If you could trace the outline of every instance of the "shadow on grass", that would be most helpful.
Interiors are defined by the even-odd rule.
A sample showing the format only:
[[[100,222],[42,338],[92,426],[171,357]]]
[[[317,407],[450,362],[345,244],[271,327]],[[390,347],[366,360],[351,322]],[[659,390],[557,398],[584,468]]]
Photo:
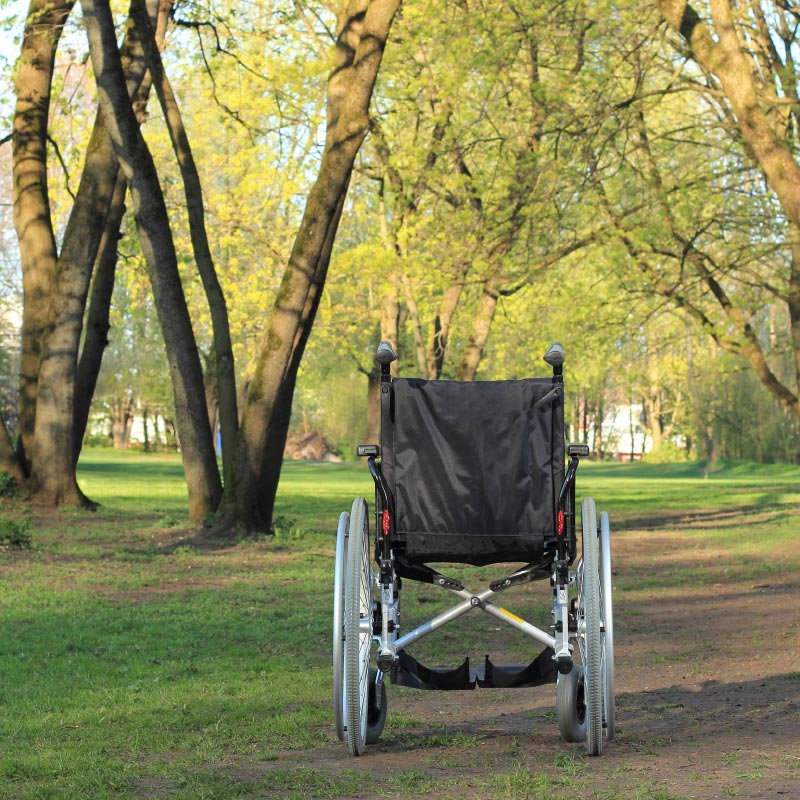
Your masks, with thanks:
[[[773,495],[765,495],[759,503],[742,506],[733,506],[725,510],[716,509],[684,511],[680,510],[671,511],[657,510],[652,514],[644,516],[632,516],[616,515],[613,521],[613,529],[619,531],[628,531],[635,530],[646,531],[683,529],[696,526],[703,528],[726,528],[746,524],[764,524],[786,522],[797,514],[788,507],[776,505]]]

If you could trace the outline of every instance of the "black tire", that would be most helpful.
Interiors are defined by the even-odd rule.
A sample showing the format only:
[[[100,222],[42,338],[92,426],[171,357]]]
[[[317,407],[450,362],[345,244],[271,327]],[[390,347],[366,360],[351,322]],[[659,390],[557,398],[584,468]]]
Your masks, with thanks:
[[[362,497],[354,501],[350,517],[345,585],[344,695],[344,719],[346,730],[346,739],[350,753],[355,756],[363,754],[366,745],[369,681],[369,660],[372,641],[372,604],[373,576],[371,564],[367,504]]]
[[[556,707],[559,731],[563,739],[569,742],[580,742],[585,740],[587,735],[584,672],[580,666],[574,664],[572,669],[568,674],[558,674]]]
[[[387,693],[384,679],[377,683],[377,669],[369,668],[369,683],[367,723],[365,742],[369,745],[377,742],[383,730],[387,715]]]
[[[337,736],[341,741],[345,740],[344,705],[344,637],[345,632],[344,609],[345,604],[344,593],[350,516],[345,512],[341,513],[338,525],[334,575],[333,620],[332,631],[333,691],[335,728]]]
[[[584,616],[584,674],[587,716],[587,752],[591,755],[598,755],[602,754],[603,738],[603,696],[604,692],[603,667],[603,640],[602,633],[600,583],[598,533],[595,503],[591,498],[584,498],[582,505],[583,612]]]

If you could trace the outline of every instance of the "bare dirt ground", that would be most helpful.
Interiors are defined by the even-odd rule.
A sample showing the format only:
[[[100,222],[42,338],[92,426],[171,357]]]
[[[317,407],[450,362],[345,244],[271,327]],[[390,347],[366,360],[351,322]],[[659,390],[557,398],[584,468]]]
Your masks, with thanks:
[[[535,789],[520,788],[514,776],[543,776],[558,796],[581,798],[783,798],[800,799],[800,576],[782,566],[780,553],[768,571],[757,570],[758,577],[726,577],[726,555],[702,548],[702,532],[685,520],[664,520],[662,526],[647,531],[631,530],[615,539],[615,620],[618,735],[599,758],[585,757],[582,745],[564,743],[559,737],[554,711],[554,687],[508,691],[479,689],[471,692],[418,692],[389,686],[389,714],[405,720],[400,728],[388,726],[383,738],[360,759],[350,758],[341,742],[313,751],[285,754],[293,765],[334,775],[353,770],[374,775],[376,791],[359,797],[411,796],[485,798],[487,775],[506,776],[508,797],[539,797]],[[384,778],[410,770],[441,780],[458,779],[459,786],[413,793],[386,791]],[[690,577],[683,586],[673,579],[658,583],[659,575],[679,575],[684,568]],[[712,577],[697,582],[698,565],[707,564]],[[797,555],[799,540],[791,546]]]

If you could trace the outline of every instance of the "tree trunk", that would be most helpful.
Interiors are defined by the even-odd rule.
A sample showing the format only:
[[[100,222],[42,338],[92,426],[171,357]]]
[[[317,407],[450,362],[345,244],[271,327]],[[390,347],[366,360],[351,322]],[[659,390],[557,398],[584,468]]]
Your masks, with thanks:
[[[4,472],[10,475],[15,480],[19,487],[24,486],[26,481],[25,473],[23,472],[16,454],[4,420],[0,417],[0,472]]]
[[[105,170],[109,176],[116,170],[116,177],[112,179],[113,194],[110,198],[92,274],[91,294],[86,318],[84,342],[78,363],[75,394],[74,455],[76,462],[79,456],[104,352],[108,343],[109,315],[118,257],[117,245],[124,216],[128,183],[124,172],[120,167],[101,113],[98,115],[91,141],[105,141],[104,155],[106,159],[104,163],[95,157],[90,163],[95,170]],[[129,17],[121,53],[124,73],[127,79],[128,92],[140,123],[143,121],[151,84],[137,28]],[[151,19],[157,17],[158,40],[163,41],[168,8],[160,8],[159,0],[148,0],[148,12]],[[90,152],[95,152],[95,148],[90,147]]]
[[[380,418],[380,391],[381,373],[380,366],[376,361],[372,368],[367,374],[368,387],[367,392],[367,421],[365,439],[365,444],[380,444],[380,438],[381,429]]]
[[[14,223],[19,243],[24,296],[17,451],[22,471],[27,475],[31,469],[41,349],[49,320],[49,305],[54,284],[57,256],[57,248],[50,215],[47,176],[46,137],[55,55],[64,24],[74,4],[74,0],[31,0],[29,7],[15,83],[16,99],[12,137],[14,200]]]
[[[428,371],[428,361],[424,339],[421,324],[419,311],[411,282],[407,275],[403,274],[400,279],[402,283],[404,291],[404,295],[409,316],[414,340],[418,376],[429,380],[432,376]]]
[[[113,20],[108,6],[94,0],[81,0],[92,62],[96,75],[99,99],[117,156],[130,184],[132,205],[153,292],[156,309],[164,337],[172,381],[176,422],[189,495],[189,516],[198,523],[216,508],[222,492],[204,397],[202,368],[181,283],[166,207],[153,160],[140,131],[125,85]]]
[[[112,444],[114,449],[119,449],[124,450],[128,449],[130,433],[132,426],[135,409],[135,404],[130,398],[114,396],[111,401],[112,423]]]
[[[472,330],[458,369],[456,379],[462,381],[473,381],[487,344],[499,297],[499,276],[495,273],[485,280],[483,290],[473,322]]]
[[[232,480],[226,485],[222,529],[229,534],[270,530],[274,503],[288,428],[292,397],[298,368],[317,309],[356,154],[367,133],[369,104],[389,30],[401,0],[354,0],[349,3],[339,27],[334,70],[328,85],[328,114],[326,144],[318,177],[309,195],[304,215],[277,295],[251,383],[238,440]]]
[[[201,183],[177,102],[164,70],[157,44],[143,0],[133,0],[131,7],[136,24],[148,33],[144,37],[145,50],[154,85],[163,111],[184,184],[192,247],[209,306],[213,331],[217,411],[219,415],[222,443],[223,475],[226,483],[231,477],[235,442],[238,431],[238,418],[235,368],[228,314],[225,299],[215,268],[205,226],[205,213]]]
[[[87,297],[93,268],[113,194],[118,168],[113,148],[106,129],[102,111],[98,112],[88,149],[79,188],[67,225],[56,269],[54,291],[58,301],[51,302],[51,319],[43,345],[40,365],[31,477],[31,492],[37,500],[48,504],[91,505],[77,485],[75,449],[75,394],[77,363]],[[144,75],[144,64],[139,43],[133,27],[129,24],[125,39],[129,66],[133,66],[126,98],[129,104]]]
[[[447,352],[451,322],[460,299],[470,265],[466,262],[457,267],[455,280],[444,290],[434,321],[432,337],[428,349],[428,373],[432,380],[441,378]]]
[[[124,174],[120,168],[115,182],[114,191],[106,216],[95,267],[93,273],[89,306],[86,319],[84,342],[77,368],[75,396],[75,416],[73,438],[73,456],[76,464],[80,453],[104,352],[107,345],[110,326],[109,315],[115,280],[118,252],[117,247],[120,229],[125,210],[125,200],[128,184]]]

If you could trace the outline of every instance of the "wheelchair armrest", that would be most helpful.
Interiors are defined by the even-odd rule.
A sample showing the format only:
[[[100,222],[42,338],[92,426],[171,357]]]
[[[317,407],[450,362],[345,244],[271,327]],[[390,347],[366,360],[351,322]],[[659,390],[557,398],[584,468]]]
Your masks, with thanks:
[[[567,447],[567,453],[569,457],[588,457],[590,453],[590,447],[586,444],[569,444]]]

